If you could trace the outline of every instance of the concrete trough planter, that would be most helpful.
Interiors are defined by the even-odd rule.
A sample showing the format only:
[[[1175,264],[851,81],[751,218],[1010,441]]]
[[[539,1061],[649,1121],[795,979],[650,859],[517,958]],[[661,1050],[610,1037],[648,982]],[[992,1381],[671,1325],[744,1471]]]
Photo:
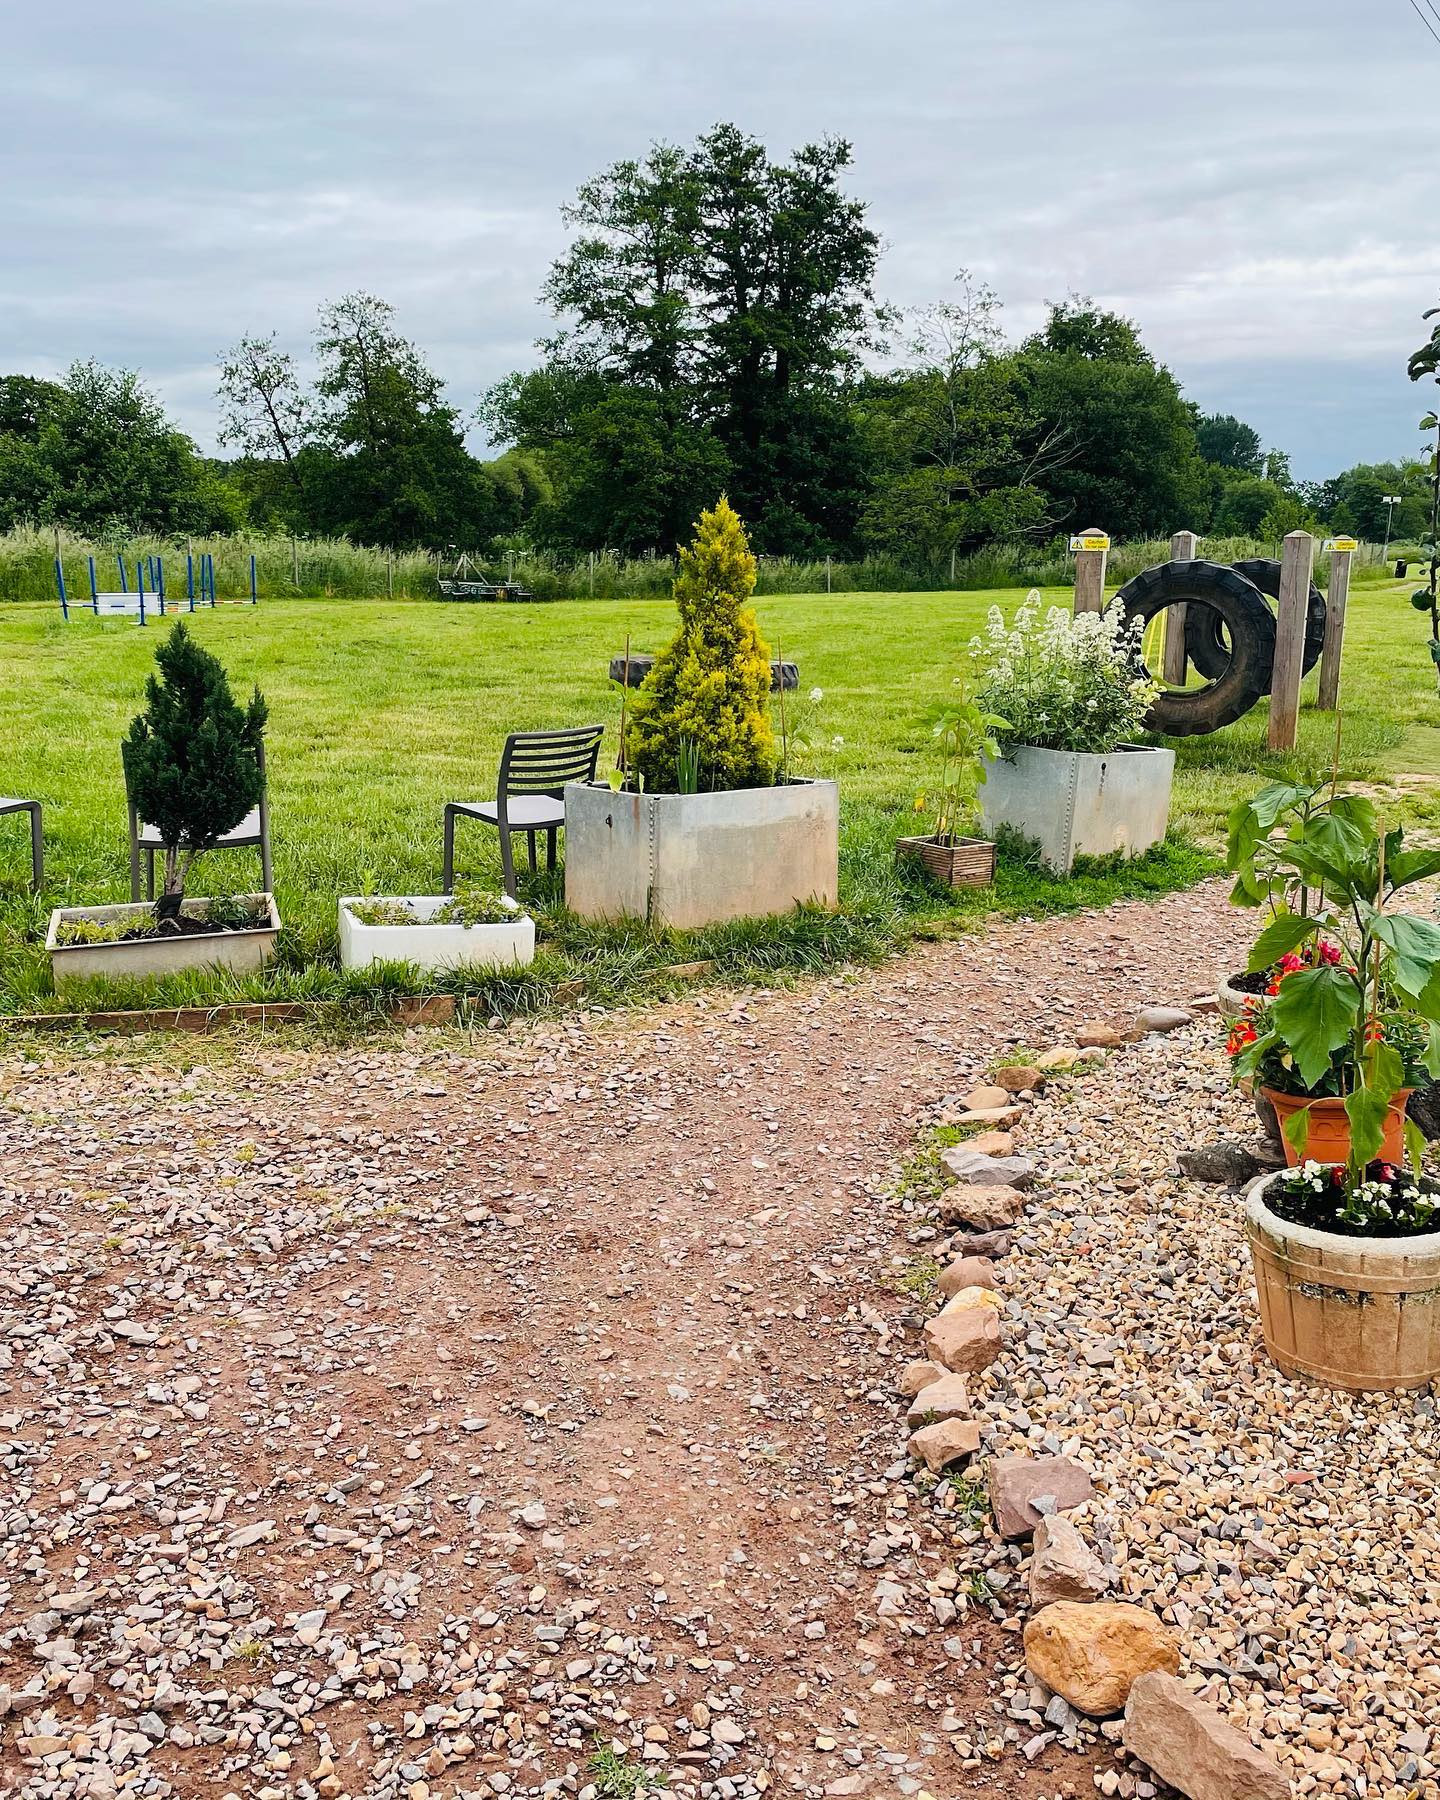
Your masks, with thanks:
[[[1349,1391],[1385,1391],[1420,1388],[1440,1378],[1440,1232],[1410,1237],[1348,1237],[1290,1224],[1270,1211],[1264,1198],[1276,1175],[1256,1181],[1246,1197],[1246,1223],[1264,1340],[1270,1356],[1283,1372]]]
[[[565,867],[567,907],[584,919],[642,919],[660,928],[691,929],[734,919],[778,914],[809,902],[832,908],[838,901],[838,788],[834,781],[798,780],[770,787],[685,795],[618,793],[601,783],[571,783],[565,789]]]
[[[1105,755],[1015,746],[1001,759],[987,761],[985,780],[979,791],[984,829],[989,837],[1003,825],[1038,843],[1044,862],[1056,873],[1069,874],[1077,857],[1138,856],[1165,839],[1168,823],[1175,754],[1167,749],[1123,744]]]
[[[515,912],[513,921],[469,925],[447,922],[428,922],[447,902],[447,896],[383,897],[402,900],[422,922],[414,924],[364,924],[350,909],[361,901],[356,896],[339,899],[339,933],[342,966],[347,969],[365,968],[377,962],[403,963],[428,971],[462,968],[510,968],[530,965],[535,953],[535,921],[507,896],[506,905]]]
[[[143,938],[105,943],[63,944],[58,941],[59,928],[67,923],[121,924],[153,917],[153,906],[148,902],[54,909],[46,939],[56,991],[79,981],[99,977],[112,980],[157,977],[192,969],[217,968],[242,976],[258,972],[271,955],[282,924],[272,894],[238,896],[264,910],[268,922],[253,928],[182,936]],[[182,902],[183,916],[203,919],[210,901],[199,897]]]

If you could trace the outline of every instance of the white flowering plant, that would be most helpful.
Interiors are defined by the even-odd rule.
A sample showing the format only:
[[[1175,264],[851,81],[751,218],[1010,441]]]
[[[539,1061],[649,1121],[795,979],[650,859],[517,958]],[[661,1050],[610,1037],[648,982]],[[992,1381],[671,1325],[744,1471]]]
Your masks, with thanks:
[[[1044,609],[1040,594],[1032,590],[1009,624],[998,606],[988,610],[985,631],[970,642],[976,673],[976,703],[987,713],[1003,716],[1008,723],[1001,740],[1006,747],[1021,746],[1106,755],[1141,732],[1160,685],[1146,673],[1141,647],[1142,622],[1127,626],[1120,611],[1073,614],[1057,606]]]
[[[1263,1194],[1267,1207],[1286,1222],[1343,1236],[1406,1237],[1440,1232],[1440,1191],[1434,1181],[1383,1161],[1374,1162],[1353,1178],[1344,1166],[1307,1161],[1278,1175]]]

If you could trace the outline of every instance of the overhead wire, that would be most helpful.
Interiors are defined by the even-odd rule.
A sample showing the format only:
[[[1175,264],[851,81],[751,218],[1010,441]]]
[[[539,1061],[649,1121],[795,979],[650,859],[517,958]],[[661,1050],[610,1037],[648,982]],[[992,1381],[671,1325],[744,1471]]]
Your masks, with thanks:
[[[1440,22],[1440,13],[1435,14],[1436,23],[1433,23],[1421,6],[1418,0],[1409,0],[1410,6],[1436,44],[1440,47],[1440,32],[1436,28],[1436,24]],[[1430,6],[1431,13],[1436,11],[1430,0],[1426,0],[1426,4]]]

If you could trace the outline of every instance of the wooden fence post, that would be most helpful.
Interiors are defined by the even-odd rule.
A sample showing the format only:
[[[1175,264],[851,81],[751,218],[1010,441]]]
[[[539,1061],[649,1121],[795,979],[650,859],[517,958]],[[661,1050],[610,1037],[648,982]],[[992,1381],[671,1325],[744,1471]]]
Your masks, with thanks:
[[[1105,574],[1110,540],[1106,534],[1093,527],[1070,540],[1070,549],[1074,552],[1076,561],[1073,610],[1076,615],[1086,612],[1102,613],[1105,602]]]
[[[299,588],[298,543],[298,537],[292,533],[292,584],[298,592]]]
[[[1186,631],[1186,605],[1182,601],[1165,609],[1162,661],[1162,679],[1166,685],[1177,688],[1185,687],[1187,674]],[[1170,552],[1172,561],[1187,561],[1195,559],[1197,544],[1196,533],[1181,530],[1172,535]]]
[[[1318,705],[1321,710],[1332,711],[1337,708],[1344,632],[1352,558],[1358,546],[1356,540],[1342,537],[1332,540],[1325,546],[1330,552],[1329,580],[1326,597],[1326,622],[1319,684]]]
[[[1268,745],[1271,750],[1292,750],[1297,742],[1299,705],[1314,542],[1310,533],[1297,530],[1287,535],[1283,541],[1275,655],[1269,714]]]

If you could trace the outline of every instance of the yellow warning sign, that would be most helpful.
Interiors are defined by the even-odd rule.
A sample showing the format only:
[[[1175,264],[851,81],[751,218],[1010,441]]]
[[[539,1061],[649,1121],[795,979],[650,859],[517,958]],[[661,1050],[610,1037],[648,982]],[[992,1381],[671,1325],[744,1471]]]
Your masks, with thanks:
[[[1352,537],[1339,537],[1326,541],[1323,546],[1326,551],[1339,552],[1355,552],[1358,548],[1358,540]]]
[[[1071,552],[1082,551],[1108,551],[1111,541],[1106,534],[1093,533],[1070,537],[1069,548]]]

